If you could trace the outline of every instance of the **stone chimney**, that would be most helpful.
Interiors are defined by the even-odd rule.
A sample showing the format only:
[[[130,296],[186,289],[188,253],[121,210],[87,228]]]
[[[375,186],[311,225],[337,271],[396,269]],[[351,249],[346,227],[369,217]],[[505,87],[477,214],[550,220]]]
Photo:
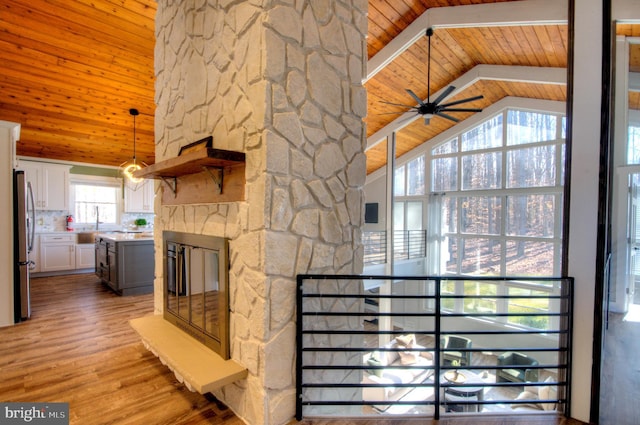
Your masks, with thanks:
[[[365,136],[366,93],[362,83],[366,62],[367,0],[259,1],[159,1],[156,22],[156,163],[177,156],[181,147],[212,134],[214,148],[244,152],[246,156],[245,201],[207,204],[165,205],[156,197],[156,311],[162,311],[162,251],[159,247],[162,229],[230,238],[230,323],[231,357],[248,369],[248,379],[226,386],[214,394],[248,424],[284,424],[295,415],[295,315],[296,275],[302,273],[362,273],[361,227],[363,223],[364,186],[366,173]],[[161,181],[162,190],[170,190]]]

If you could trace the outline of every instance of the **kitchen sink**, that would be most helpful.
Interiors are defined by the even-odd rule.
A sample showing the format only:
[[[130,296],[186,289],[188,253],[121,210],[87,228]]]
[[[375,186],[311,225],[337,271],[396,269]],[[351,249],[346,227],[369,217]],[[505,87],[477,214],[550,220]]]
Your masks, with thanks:
[[[95,231],[91,231],[89,232],[78,232],[76,235],[77,239],[76,243],[81,244],[95,243],[95,235],[99,233],[100,232]]]

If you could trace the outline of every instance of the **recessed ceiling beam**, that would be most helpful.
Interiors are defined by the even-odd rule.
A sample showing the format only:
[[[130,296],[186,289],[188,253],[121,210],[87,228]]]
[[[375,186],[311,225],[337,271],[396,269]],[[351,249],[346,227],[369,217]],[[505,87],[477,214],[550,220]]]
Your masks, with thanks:
[[[481,4],[447,7],[437,7],[428,9],[419,17],[368,61],[366,82],[422,37],[425,36],[426,28],[445,28],[534,25],[566,24],[568,20],[568,5],[567,0],[524,0],[520,1]]]
[[[566,68],[537,67],[527,66],[480,65],[479,65],[478,65],[431,96],[436,99],[449,85],[455,86],[456,90],[448,97],[450,97],[481,80],[494,80],[529,83],[532,84],[549,84],[566,85],[567,75]],[[387,138],[391,134],[410,124],[421,116],[413,112],[406,112],[375,133],[370,136],[367,141],[367,149],[371,148]]]

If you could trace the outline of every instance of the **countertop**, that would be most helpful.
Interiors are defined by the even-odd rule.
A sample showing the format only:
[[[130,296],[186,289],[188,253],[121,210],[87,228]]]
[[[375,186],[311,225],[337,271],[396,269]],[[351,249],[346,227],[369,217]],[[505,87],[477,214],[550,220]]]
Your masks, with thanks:
[[[154,233],[152,228],[148,228],[137,230],[132,230],[110,229],[111,228],[97,230],[93,229],[76,229],[68,231],[66,230],[56,230],[42,229],[36,228],[35,231],[36,234],[69,234],[92,233],[108,234],[113,233],[132,233],[139,234],[141,233],[150,234]]]
[[[104,239],[108,239],[116,242],[121,241],[153,241],[153,232],[106,232],[104,233],[97,233],[96,236]]]

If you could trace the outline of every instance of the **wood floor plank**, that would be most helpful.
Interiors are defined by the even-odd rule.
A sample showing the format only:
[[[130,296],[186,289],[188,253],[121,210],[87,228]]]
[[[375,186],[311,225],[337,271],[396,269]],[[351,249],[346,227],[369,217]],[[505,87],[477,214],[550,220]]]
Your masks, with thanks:
[[[188,423],[196,425],[217,423],[231,425],[243,423],[228,409],[223,409],[200,394],[192,393],[176,380],[174,375],[143,347],[138,336],[127,323],[131,319],[153,313],[153,295],[122,297],[114,294],[92,274],[32,279],[32,318],[18,325],[0,329],[0,401],[17,401],[70,402],[70,424],[175,424]]]
[[[32,279],[32,318],[16,326],[0,328],[0,401],[49,402],[70,402],[70,423],[76,425],[242,425],[243,421],[222,405],[199,394],[191,392],[152,354],[144,348],[138,336],[128,324],[130,319],[153,313],[153,294],[122,297],[110,292],[93,274],[86,274]],[[300,425],[409,425],[414,423],[448,425],[578,425],[580,422],[555,417],[537,418],[476,417],[463,419],[446,418],[438,422],[427,419],[363,420],[305,420]]]

